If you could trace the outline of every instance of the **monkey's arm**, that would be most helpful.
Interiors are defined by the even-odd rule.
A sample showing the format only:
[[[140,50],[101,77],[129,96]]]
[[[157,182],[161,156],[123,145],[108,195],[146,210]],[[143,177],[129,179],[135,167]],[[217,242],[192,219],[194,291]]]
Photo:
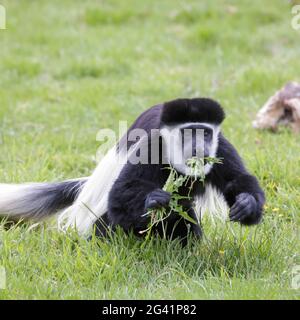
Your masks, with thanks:
[[[215,183],[219,189],[221,189],[230,208],[230,220],[240,222],[241,224],[250,225],[259,223],[262,217],[263,211],[263,206],[265,202],[265,196],[255,176],[252,175],[248,172],[243,164],[241,159],[234,147],[220,134],[219,146],[218,149],[217,156],[223,159],[221,164],[217,164],[214,168],[214,177]]]
[[[133,230],[137,233],[146,229],[149,221],[149,217],[145,216],[147,209],[165,206],[169,205],[170,194],[162,190],[161,188],[164,183],[161,178],[162,174],[160,168],[155,165],[137,165],[127,164],[114,184],[109,194],[108,209],[108,215],[110,222],[113,226],[119,225],[126,231]]]

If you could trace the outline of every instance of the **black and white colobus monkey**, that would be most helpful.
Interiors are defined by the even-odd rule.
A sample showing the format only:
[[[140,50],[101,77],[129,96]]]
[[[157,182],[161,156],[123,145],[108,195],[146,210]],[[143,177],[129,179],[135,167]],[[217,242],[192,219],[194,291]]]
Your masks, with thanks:
[[[230,208],[229,217],[231,221],[237,221],[245,225],[256,224],[261,220],[265,198],[256,178],[247,171],[234,147],[226,140],[220,131],[220,126],[225,117],[224,111],[217,102],[206,98],[179,99],[154,106],[141,114],[118,144],[107,153],[90,177],[57,183],[38,183],[19,185],[0,184],[0,214],[15,218],[26,218],[41,219],[52,214],[58,214],[59,226],[64,229],[74,226],[82,235],[89,235],[96,223],[98,232],[103,235],[108,225],[111,229],[119,225],[126,231],[132,230],[137,234],[146,229],[150,218],[145,214],[150,208],[168,207],[171,195],[162,189],[169,175],[169,169],[171,165],[178,173],[190,176],[190,182],[194,181],[189,168],[186,164],[187,159],[184,152],[182,157],[176,160],[176,155],[190,145],[194,157],[201,144],[205,157],[217,157],[222,159],[222,164],[204,164],[205,184],[200,183],[186,184],[180,188],[179,195],[186,196],[181,200],[181,204],[191,217],[199,222],[202,214],[206,211],[227,213],[227,208]],[[171,214],[163,226],[159,224],[155,230],[159,233],[163,232],[170,238],[176,237],[185,238],[189,231],[199,236],[201,232],[200,226],[189,222],[176,214]],[[152,145],[154,140],[159,143],[158,160],[153,164],[153,152],[149,152],[146,157],[150,161],[133,163],[127,153],[126,162],[119,159],[133,147],[147,146],[147,150],[153,150]],[[143,138],[131,141],[130,136],[135,129],[143,129],[146,134]],[[203,131],[202,139],[195,139],[195,133],[199,128]],[[181,132],[187,129],[191,133],[187,139],[182,139]],[[194,202],[198,203],[198,210],[194,209]],[[151,133],[155,129],[159,138]]]

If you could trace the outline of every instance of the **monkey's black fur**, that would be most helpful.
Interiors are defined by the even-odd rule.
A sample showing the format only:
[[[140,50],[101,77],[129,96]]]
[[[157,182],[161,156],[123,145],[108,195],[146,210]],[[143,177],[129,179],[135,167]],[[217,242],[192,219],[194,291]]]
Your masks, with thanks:
[[[118,177],[109,193],[108,212],[101,218],[114,229],[118,224],[126,231],[132,230],[139,236],[141,231],[146,229],[150,218],[144,215],[148,208],[168,206],[170,195],[162,189],[169,175],[168,166],[163,164],[134,164],[127,163]],[[220,133],[216,157],[222,158],[222,164],[214,164],[212,168],[206,177],[205,181],[218,189],[223,195],[230,209],[230,219],[245,225],[255,224],[261,221],[265,196],[256,178],[247,171],[234,147]],[[136,128],[143,128],[148,133],[153,129],[159,129],[166,124],[170,125],[191,122],[202,122],[220,125],[225,117],[224,111],[218,103],[210,99],[200,98],[198,99],[179,99],[155,106],[144,112],[136,121],[129,130]],[[202,235],[200,227],[183,219],[178,214],[174,213],[165,221],[165,226],[160,225],[154,230],[162,235],[164,229],[168,238],[178,237],[185,239],[189,231],[198,236]],[[183,196],[192,195],[191,199],[182,199],[181,204],[191,217],[197,219],[192,204],[195,196],[204,193],[205,187],[199,182],[195,182],[190,192],[189,185],[181,187],[179,194]],[[104,234],[105,230],[102,223],[98,225],[98,234]],[[147,143],[151,144],[150,138]]]
[[[221,124],[225,117],[225,113],[221,107],[217,102],[210,99],[204,98],[196,98],[192,99],[179,99],[168,102],[165,103],[163,109],[161,117],[161,122],[169,125],[187,122],[204,122],[214,124]]]

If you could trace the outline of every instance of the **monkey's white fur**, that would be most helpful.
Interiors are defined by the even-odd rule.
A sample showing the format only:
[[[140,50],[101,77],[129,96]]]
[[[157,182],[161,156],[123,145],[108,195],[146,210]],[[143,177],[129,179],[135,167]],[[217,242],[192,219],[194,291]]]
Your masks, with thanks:
[[[228,215],[228,211],[229,209],[227,204],[222,194],[215,188],[210,184],[205,185],[205,193],[201,196],[197,197],[195,203],[195,210],[197,217],[198,221],[201,221],[202,217],[207,215],[209,217],[214,221],[215,218],[225,221]]]
[[[121,161],[117,154],[116,147],[113,147],[100,162],[91,176],[86,183],[73,205],[62,211],[58,217],[58,225],[60,229],[65,230],[71,227],[76,229],[80,234],[85,235],[89,234],[93,225],[97,219],[107,212],[108,196],[110,190],[115,180],[116,180],[124,165],[123,161]]]
[[[212,129],[213,133],[212,141],[209,154],[210,154],[210,157],[215,157],[217,152],[219,136],[220,128],[219,126],[206,123],[195,122],[191,123],[186,123],[182,125],[164,126],[160,131],[165,143],[170,163],[174,168],[183,174],[192,175],[191,168],[186,165],[186,160],[182,151],[181,143],[182,145],[181,134],[180,129],[187,127],[191,125],[202,125]],[[209,163],[204,165],[204,172],[206,176],[209,173],[213,165]],[[201,147],[204,148],[204,141]]]

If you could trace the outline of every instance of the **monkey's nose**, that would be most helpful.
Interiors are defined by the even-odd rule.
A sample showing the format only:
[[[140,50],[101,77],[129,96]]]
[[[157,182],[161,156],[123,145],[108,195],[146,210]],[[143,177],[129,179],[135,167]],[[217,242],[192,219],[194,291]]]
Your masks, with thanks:
[[[206,153],[205,151],[198,148],[193,148],[192,151],[192,157],[196,157],[200,158],[207,157]]]
[[[208,146],[205,146],[204,151],[204,158],[206,158],[210,156],[210,151]]]

